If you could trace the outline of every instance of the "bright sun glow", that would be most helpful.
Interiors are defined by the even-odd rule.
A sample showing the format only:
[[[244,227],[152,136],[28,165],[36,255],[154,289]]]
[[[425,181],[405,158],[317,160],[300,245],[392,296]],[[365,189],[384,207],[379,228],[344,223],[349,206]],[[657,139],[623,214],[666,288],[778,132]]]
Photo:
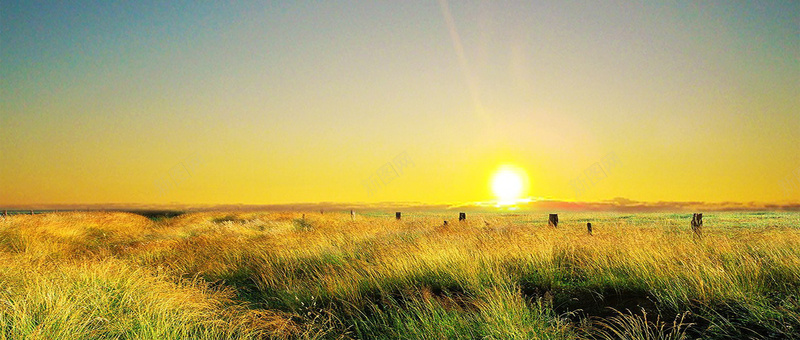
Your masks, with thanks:
[[[497,198],[500,205],[506,205],[513,204],[525,195],[528,185],[527,173],[522,169],[518,167],[510,165],[504,165],[499,167],[492,177],[491,182],[491,187],[494,194]]]

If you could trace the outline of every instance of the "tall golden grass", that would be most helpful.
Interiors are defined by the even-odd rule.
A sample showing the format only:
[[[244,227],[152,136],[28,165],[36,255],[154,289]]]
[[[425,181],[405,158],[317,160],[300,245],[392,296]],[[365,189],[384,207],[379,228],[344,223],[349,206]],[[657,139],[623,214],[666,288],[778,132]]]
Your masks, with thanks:
[[[400,222],[387,214],[359,215],[353,221],[348,213],[202,212],[155,221],[130,213],[76,213],[11,216],[0,222],[0,339],[39,338],[43,339],[138,338],[178,339],[327,338],[476,338],[499,339],[660,338],[800,337],[800,215],[795,213],[719,213],[707,215],[702,239],[689,231],[690,214],[561,214],[559,228],[548,228],[545,214],[471,214],[465,222],[441,223],[452,214],[406,213]],[[593,223],[594,236],[586,234],[585,222]]]

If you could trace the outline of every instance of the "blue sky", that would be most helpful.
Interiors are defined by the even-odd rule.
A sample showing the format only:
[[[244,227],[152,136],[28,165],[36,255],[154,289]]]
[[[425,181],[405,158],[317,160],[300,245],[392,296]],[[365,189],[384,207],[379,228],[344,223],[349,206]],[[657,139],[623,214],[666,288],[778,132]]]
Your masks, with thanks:
[[[485,200],[492,197],[487,184],[494,170],[507,163],[527,169],[531,195],[561,199],[602,200],[621,196],[639,200],[769,201],[800,200],[800,190],[785,190],[800,162],[797,146],[800,130],[800,5],[793,1],[747,2],[711,1],[699,3],[665,2],[443,2],[135,2],[131,3],[6,1],[0,3],[0,141],[3,155],[0,204],[129,202],[276,203],[330,201],[417,201],[429,203]],[[609,153],[616,153],[626,164],[578,198],[569,184]],[[401,151],[415,160],[415,167],[375,192],[364,189],[363,182]],[[172,170],[190,156],[203,155],[203,166],[187,177],[173,178]],[[454,27],[447,26],[445,3]],[[166,177],[168,190],[156,188]]]

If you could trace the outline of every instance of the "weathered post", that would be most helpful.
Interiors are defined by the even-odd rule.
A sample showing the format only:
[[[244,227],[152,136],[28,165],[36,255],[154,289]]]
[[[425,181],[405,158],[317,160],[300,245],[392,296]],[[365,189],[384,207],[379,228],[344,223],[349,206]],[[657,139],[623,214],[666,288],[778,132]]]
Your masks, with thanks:
[[[592,233],[592,224],[589,222],[587,222],[587,227],[588,235],[590,236],[594,235]]]
[[[549,214],[549,220],[548,224],[553,227],[557,227],[558,225],[558,215],[556,214]]]
[[[692,231],[698,236],[702,236],[702,227],[703,223],[702,220],[703,214],[701,213],[694,213],[692,219],[691,223]]]
[[[397,212],[395,213],[396,219],[396,220],[400,220],[401,218],[401,212]]]
[[[463,221],[466,220],[466,214],[464,212],[460,212],[459,215],[459,221]]]

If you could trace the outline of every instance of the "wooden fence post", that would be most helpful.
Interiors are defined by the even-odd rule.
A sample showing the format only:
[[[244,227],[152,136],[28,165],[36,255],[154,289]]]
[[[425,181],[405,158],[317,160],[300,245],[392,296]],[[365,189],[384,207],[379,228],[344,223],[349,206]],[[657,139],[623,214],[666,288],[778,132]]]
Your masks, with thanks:
[[[459,221],[467,220],[466,219],[466,214],[464,212],[460,212],[459,215]]]
[[[395,216],[396,218],[396,220],[400,220],[401,218],[401,212],[396,212]]]
[[[590,236],[594,235],[592,233],[592,224],[589,222],[587,222],[587,227],[588,235]]]
[[[549,220],[548,224],[553,227],[557,227],[558,225],[558,215],[556,214],[549,214]]]
[[[702,236],[702,227],[703,223],[702,220],[703,214],[701,213],[694,213],[692,219],[691,223],[692,231],[698,236]]]

